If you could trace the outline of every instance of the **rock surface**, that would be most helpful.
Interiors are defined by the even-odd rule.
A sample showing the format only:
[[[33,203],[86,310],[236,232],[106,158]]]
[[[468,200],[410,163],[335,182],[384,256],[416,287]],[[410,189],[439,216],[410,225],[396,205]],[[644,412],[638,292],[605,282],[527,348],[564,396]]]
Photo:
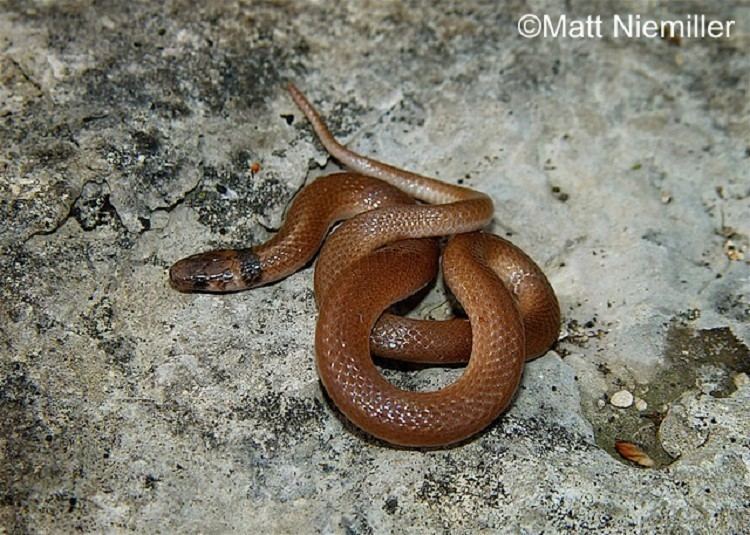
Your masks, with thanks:
[[[522,39],[515,24],[525,12],[561,14],[560,2],[464,3],[448,8],[425,3],[296,7],[263,3],[70,2],[6,2],[0,8],[0,274],[0,525],[10,532],[321,532],[342,533],[581,532],[612,533],[653,532],[740,533],[750,519],[750,384],[735,379],[750,370],[750,56],[750,9],[740,2],[674,4],[672,9],[634,2],[566,3],[569,18],[637,12],[669,19],[696,12],[736,21],[737,31],[725,39]],[[528,365],[514,406],[487,431],[456,448],[428,451],[396,450],[369,438],[347,424],[323,396],[312,361],[315,312],[310,269],[257,291],[219,297],[177,294],[167,285],[166,268],[183,255],[214,247],[258,243],[280,224],[285,206],[304,182],[332,165],[282,88],[293,79],[319,106],[340,139],[389,163],[481,189],[496,199],[495,233],[510,237],[544,267],[561,301],[565,327],[555,350]],[[408,388],[429,389],[445,384],[461,370],[383,370],[387,377]],[[616,438],[638,443],[658,464],[651,470],[628,464],[613,451]],[[647,412],[600,403],[624,388],[647,403]]]

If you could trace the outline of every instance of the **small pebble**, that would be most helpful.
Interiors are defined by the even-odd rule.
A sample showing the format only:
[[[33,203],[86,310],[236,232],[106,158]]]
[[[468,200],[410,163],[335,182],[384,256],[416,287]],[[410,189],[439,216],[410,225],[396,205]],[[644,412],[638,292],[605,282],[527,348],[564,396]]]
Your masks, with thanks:
[[[734,376],[733,381],[736,387],[739,388],[749,383],[750,383],[750,377],[745,373],[738,373],[738,374]]]
[[[636,398],[635,401],[635,408],[639,411],[644,411],[647,409],[648,405],[646,401],[640,398]]]
[[[740,261],[744,259],[744,252],[736,243],[731,240],[727,240],[724,246],[725,253],[730,260],[736,261]]]
[[[606,404],[604,400],[600,399],[598,399],[597,402],[597,407],[600,409],[604,408],[605,404]]]
[[[610,399],[610,403],[614,406],[620,408],[626,408],[631,406],[634,401],[634,397],[632,393],[626,390],[622,390],[613,394]]]

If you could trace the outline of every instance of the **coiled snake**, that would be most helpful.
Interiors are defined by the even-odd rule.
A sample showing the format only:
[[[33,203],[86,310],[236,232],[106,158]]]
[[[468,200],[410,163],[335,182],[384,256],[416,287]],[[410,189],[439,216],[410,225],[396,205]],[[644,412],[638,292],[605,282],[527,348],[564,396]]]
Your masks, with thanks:
[[[558,301],[544,273],[525,253],[505,239],[482,231],[494,215],[491,198],[471,189],[408,172],[355,153],[336,141],[315,109],[298,89],[290,84],[289,92],[330,154],[353,172],[338,173],[317,179],[297,194],[278,233],[265,243],[245,249],[211,251],[184,258],[170,267],[171,286],[182,292],[226,292],[244,290],[274,282],[300,269],[321,249],[315,269],[314,284],[319,313],[315,337],[317,370],[329,397],[348,419],[370,434],[390,443],[407,446],[440,446],[458,442],[482,430],[507,408],[520,382],[524,361],[544,353],[558,337],[560,318]],[[440,258],[436,237],[449,236],[442,258],[444,280],[467,314],[468,320],[425,321],[397,317],[383,311],[422,288],[435,278]],[[469,362],[459,380],[436,392],[403,391],[385,380],[372,361],[372,353],[389,358],[429,363]],[[330,228],[343,221],[324,242]]]

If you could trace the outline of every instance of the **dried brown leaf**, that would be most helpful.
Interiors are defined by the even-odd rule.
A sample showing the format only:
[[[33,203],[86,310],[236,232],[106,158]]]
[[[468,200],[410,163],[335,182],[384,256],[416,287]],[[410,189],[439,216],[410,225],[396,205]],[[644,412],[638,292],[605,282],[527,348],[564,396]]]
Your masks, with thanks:
[[[615,442],[615,448],[622,457],[643,467],[651,467],[655,466],[655,461],[648,456],[639,446],[630,442],[619,440]]]

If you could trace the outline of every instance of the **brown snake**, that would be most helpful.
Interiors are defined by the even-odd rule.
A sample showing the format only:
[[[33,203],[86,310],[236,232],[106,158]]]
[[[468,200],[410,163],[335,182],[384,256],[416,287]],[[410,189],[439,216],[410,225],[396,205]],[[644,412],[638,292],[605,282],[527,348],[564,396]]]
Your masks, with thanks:
[[[405,171],[354,153],[336,141],[314,108],[295,86],[288,89],[330,155],[357,173],[339,173],[317,179],[297,194],[278,233],[265,243],[247,249],[210,251],[181,259],[170,268],[171,285],[182,292],[226,292],[243,290],[274,282],[300,269],[321,249],[315,269],[315,293],[319,311],[315,342],[317,367],[323,385],[336,406],[359,428],[390,443],[407,446],[439,446],[458,442],[485,428],[508,406],[520,382],[524,361],[544,353],[558,336],[560,320],[559,304],[549,283],[539,267],[517,247],[502,238],[480,231],[493,217],[492,199],[479,192]],[[438,243],[432,237],[450,236],[442,258],[444,280],[464,309],[469,320],[424,321],[383,314],[390,306],[426,286],[436,276],[439,260]],[[466,370],[457,381],[436,392],[401,391],[383,378],[372,361],[371,353],[391,358],[430,363],[467,362]],[[343,222],[320,247],[333,224]]]

